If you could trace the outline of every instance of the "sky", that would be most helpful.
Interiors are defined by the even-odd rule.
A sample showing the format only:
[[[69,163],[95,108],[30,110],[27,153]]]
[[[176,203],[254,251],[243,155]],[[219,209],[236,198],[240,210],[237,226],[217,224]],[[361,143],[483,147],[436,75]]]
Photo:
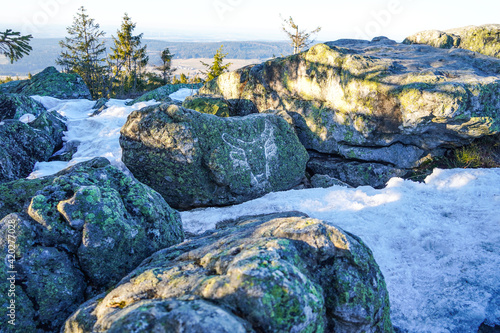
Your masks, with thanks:
[[[45,38],[49,37],[60,38],[66,34],[65,27],[71,25],[75,12],[83,4],[88,12],[108,35],[116,34],[125,12],[137,23],[136,33],[144,33],[145,38],[163,39],[172,41],[191,40],[205,41],[236,40],[282,40],[286,38],[281,29],[280,15],[284,17],[292,16],[301,29],[312,30],[319,26],[323,29],[317,36],[317,40],[324,41],[346,38],[356,38],[369,39],[382,35],[400,41],[409,35],[423,30],[434,29],[442,30],[470,25],[478,25],[492,23],[500,23],[500,1],[496,0],[352,0],[308,0],[189,0],[179,1],[128,0],[114,1],[92,0],[24,0],[16,2],[0,0],[10,5],[1,5],[0,20],[0,31],[11,28],[24,34],[31,33],[34,37]]]

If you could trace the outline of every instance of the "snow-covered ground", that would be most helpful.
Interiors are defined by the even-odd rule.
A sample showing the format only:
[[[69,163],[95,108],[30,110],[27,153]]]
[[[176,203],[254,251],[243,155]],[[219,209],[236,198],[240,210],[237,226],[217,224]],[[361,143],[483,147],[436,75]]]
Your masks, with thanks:
[[[297,210],[336,225],[361,237],[371,249],[385,277],[390,294],[393,324],[410,332],[475,332],[486,317],[492,323],[500,324],[500,169],[455,170],[436,170],[422,184],[395,178],[391,179],[386,188],[379,190],[368,187],[352,189],[336,186],[325,189],[309,189],[272,193],[255,200],[231,207],[202,209],[181,213],[185,229],[196,234],[214,227],[217,222],[245,215]],[[31,178],[52,174],[67,166],[98,156],[107,157],[116,166],[125,169],[120,160],[119,131],[132,111],[154,103],[153,101],[125,107],[124,101],[111,100],[101,115],[88,118],[94,102],[78,100],[63,101],[47,97],[37,97],[47,108],[55,110],[69,118],[65,141],[77,140],[81,142],[77,152],[69,163],[61,162],[38,163]],[[172,97],[181,100],[189,93],[184,91]]]

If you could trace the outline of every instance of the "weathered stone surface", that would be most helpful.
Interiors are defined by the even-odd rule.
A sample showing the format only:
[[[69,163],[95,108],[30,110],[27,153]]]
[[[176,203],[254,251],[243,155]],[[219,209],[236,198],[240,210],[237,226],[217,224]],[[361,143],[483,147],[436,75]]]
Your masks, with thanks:
[[[29,124],[32,128],[37,129],[43,132],[48,135],[54,145],[55,150],[63,146],[63,140],[64,132],[67,131],[66,121],[67,119],[55,111],[51,111],[49,112],[45,112],[40,115],[33,121]]]
[[[223,98],[210,95],[194,95],[186,98],[182,105],[185,108],[194,110],[203,113],[216,115],[220,117],[243,116],[258,112],[258,111],[251,101],[245,100],[234,100],[228,101]]]
[[[498,133],[500,126],[498,110],[500,106],[500,60],[463,50],[443,50],[424,45],[403,45],[381,37],[372,42],[355,40],[343,40],[317,45],[302,53],[288,57],[269,60],[261,64],[245,67],[234,72],[224,74],[205,84],[199,93],[220,95],[227,99],[246,99],[252,101],[260,112],[270,109],[287,111],[294,118],[300,140],[306,148],[329,154],[338,154],[348,159],[389,164],[397,168],[411,168],[419,165],[430,157],[442,154],[443,149],[467,144],[470,139]]]
[[[132,105],[136,103],[141,102],[152,100],[156,100],[158,102],[171,102],[169,95],[179,90],[184,88],[195,89],[199,89],[201,86],[201,84],[168,84],[166,85],[146,93],[130,102],[127,102],[126,105]]]
[[[406,44],[426,44],[436,47],[450,49],[448,48],[456,47],[480,53],[489,56],[500,58],[500,25],[496,24],[478,26],[470,26],[443,31],[433,30],[423,31],[408,37],[402,42]]]
[[[242,117],[223,118],[190,110],[174,105],[163,104],[158,106],[153,106],[131,113],[121,132],[120,143],[123,150],[122,160],[137,179],[160,192],[169,204],[176,208],[189,208],[199,206],[224,205],[238,203],[258,197],[269,192],[289,189],[298,184],[303,178],[308,155],[289,124],[280,117],[270,114],[259,114]]]
[[[96,102],[92,109],[94,111],[91,116],[94,116],[98,115],[108,108],[109,107],[105,104],[110,101],[109,100],[108,98],[99,98]]]
[[[312,187],[315,188],[326,188],[334,186],[353,187],[348,184],[339,180],[328,175],[318,174],[314,174],[311,178],[310,182]]]
[[[61,73],[53,67],[48,67],[41,72],[33,76],[31,80],[16,81],[10,82],[8,84],[1,85],[0,90],[6,93],[15,93],[30,96],[35,95],[44,96],[48,96],[60,99],[87,99],[92,100],[91,95],[89,90],[80,76],[76,74],[71,74]]]
[[[96,297],[83,305],[65,322],[65,332],[114,332],[137,331],[145,327],[147,331],[178,332],[225,332],[229,323],[234,324],[234,332],[372,332],[392,332],[388,295],[383,277],[370,251],[359,238],[326,223],[295,212],[242,218],[212,234],[192,239],[179,245],[157,252],[121,281],[114,290]]]
[[[326,175],[354,187],[369,185],[375,188],[383,188],[390,179],[394,177],[403,177],[407,172],[407,170],[395,168],[387,165],[376,163],[366,163],[355,161],[347,161],[344,159],[336,157],[318,156],[314,156],[309,161],[307,165],[308,170],[313,173],[319,175]],[[320,180],[316,177],[316,181]]]
[[[0,183],[26,177],[32,172],[34,166],[37,161],[46,161],[52,154],[56,147],[57,143],[52,140],[49,135],[17,120],[3,120],[0,124]]]
[[[14,119],[19,120],[23,115],[27,114],[31,114],[36,117],[46,111],[45,107],[40,103],[29,97],[24,95],[14,94],[0,94],[0,121],[7,119]]]
[[[23,179],[8,183],[0,184],[2,198],[0,205],[0,248],[3,256],[7,255],[9,246],[8,235],[13,235],[16,241],[14,269],[17,273],[18,288],[22,288],[27,297],[25,322],[16,326],[19,332],[31,331],[30,322],[41,328],[41,332],[55,332],[69,315],[85,300],[85,295],[92,296],[117,282],[140,263],[144,258],[161,249],[181,242],[184,236],[179,215],[175,210],[171,209],[161,196],[146,186],[132,179],[110,165],[106,159],[99,158],[73,166],[53,176],[32,180]],[[0,304],[8,303],[7,295],[3,292],[0,296]],[[30,308],[36,309],[36,314],[29,312]],[[2,307],[0,314],[4,314],[6,307]],[[6,282],[2,279],[0,283],[3,287]]]

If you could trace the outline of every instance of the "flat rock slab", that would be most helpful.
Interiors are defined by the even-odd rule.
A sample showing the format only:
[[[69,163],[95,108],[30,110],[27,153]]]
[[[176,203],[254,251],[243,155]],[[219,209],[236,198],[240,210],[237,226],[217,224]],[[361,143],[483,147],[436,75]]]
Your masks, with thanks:
[[[474,138],[499,133],[500,121],[498,111],[500,107],[500,60],[461,49],[444,50],[425,45],[409,45],[399,44],[386,38],[378,38],[371,42],[358,40],[342,40],[317,45],[302,53],[284,58],[276,58],[257,65],[248,66],[231,73],[226,73],[205,84],[199,93],[220,95],[227,99],[244,99],[252,101],[260,112],[270,109],[287,111],[294,118],[299,137],[306,148],[329,154],[337,154],[349,159],[387,164],[400,168],[412,168],[418,166],[430,157],[443,154],[445,148],[460,146]]]

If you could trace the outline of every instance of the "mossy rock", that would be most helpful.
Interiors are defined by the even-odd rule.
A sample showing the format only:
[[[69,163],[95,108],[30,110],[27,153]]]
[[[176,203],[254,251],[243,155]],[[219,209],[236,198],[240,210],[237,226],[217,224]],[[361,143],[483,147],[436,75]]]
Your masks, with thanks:
[[[185,332],[205,332],[208,327],[220,327],[226,323],[232,322],[237,332],[392,332],[388,294],[383,276],[370,251],[360,239],[327,223],[296,212],[240,218],[210,234],[196,238],[158,252],[146,260],[108,293],[97,296],[88,302],[72,315],[65,324],[65,332],[83,332],[128,331],[132,328],[155,327],[160,331],[169,331],[169,327],[183,327]],[[203,312],[208,314],[202,318],[198,316]],[[182,322],[191,316],[193,320]]]
[[[157,192],[125,175],[101,157],[64,170],[53,176],[32,180],[23,179],[0,185],[3,200],[0,205],[0,249],[7,252],[9,235],[14,235],[16,240],[15,257],[15,269],[18,273],[17,282],[29,298],[25,309],[36,308],[36,314],[27,314],[26,322],[16,328],[23,332],[31,330],[30,321],[45,332],[57,331],[67,316],[88,297],[103,291],[116,283],[144,259],[156,251],[181,242],[184,237],[179,214],[169,206]],[[6,295],[1,294],[0,303],[4,303]]]
[[[247,100],[252,102],[261,113],[270,110],[284,111],[292,118],[301,142],[306,148],[323,153],[341,156],[346,159],[382,164],[401,169],[417,168],[430,157],[439,156],[448,148],[464,145],[474,138],[494,135],[500,131],[500,118],[497,111],[500,105],[500,60],[463,50],[448,50],[435,48],[425,45],[409,45],[399,44],[386,38],[377,38],[372,41],[342,40],[315,45],[308,50],[292,56],[268,60],[261,64],[249,66],[224,74],[206,83],[198,93],[223,96],[226,100]]]
[[[23,115],[27,114],[31,114],[35,117],[37,117],[46,111],[45,107],[42,104],[27,96],[18,94],[0,94],[0,121],[7,119],[14,119],[19,120]]]
[[[257,114],[244,117],[234,117],[224,118],[187,109],[174,105],[163,104],[158,106],[151,106],[131,113],[121,132],[120,142],[123,152],[122,160],[136,178],[161,193],[167,202],[175,208],[187,209],[192,207],[235,204],[258,197],[270,192],[290,189],[299,183],[303,178],[308,155],[290,125],[280,117],[272,114]]]
[[[203,85],[199,84],[168,84],[161,87],[148,92],[137,98],[132,101],[126,103],[126,105],[132,105],[136,103],[141,102],[152,100],[159,102],[171,102],[169,95],[179,90],[185,88],[194,89],[198,89]]]
[[[12,93],[16,93],[31,96],[35,95],[42,96],[48,96],[60,99],[92,99],[90,92],[82,78],[77,74],[60,73],[55,67],[47,67],[41,72],[33,76],[31,80],[27,80],[16,83],[11,83],[5,90]]]
[[[224,117],[237,116],[232,111],[229,104],[225,99],[218,97],[214,97],[207,95],[189,96],[182,104],[183,108],[194,110],[203,113],[215,115],[220,117]]]
[[[409,44],[425,44],[442,48],[448,48],[456,47],[480,53],[489,56],[500,58],[500,25],[496,24],[478,26],[470,26],[443,31],[435,30],[424,31],[410,36],[405,39],[402,43]]]

